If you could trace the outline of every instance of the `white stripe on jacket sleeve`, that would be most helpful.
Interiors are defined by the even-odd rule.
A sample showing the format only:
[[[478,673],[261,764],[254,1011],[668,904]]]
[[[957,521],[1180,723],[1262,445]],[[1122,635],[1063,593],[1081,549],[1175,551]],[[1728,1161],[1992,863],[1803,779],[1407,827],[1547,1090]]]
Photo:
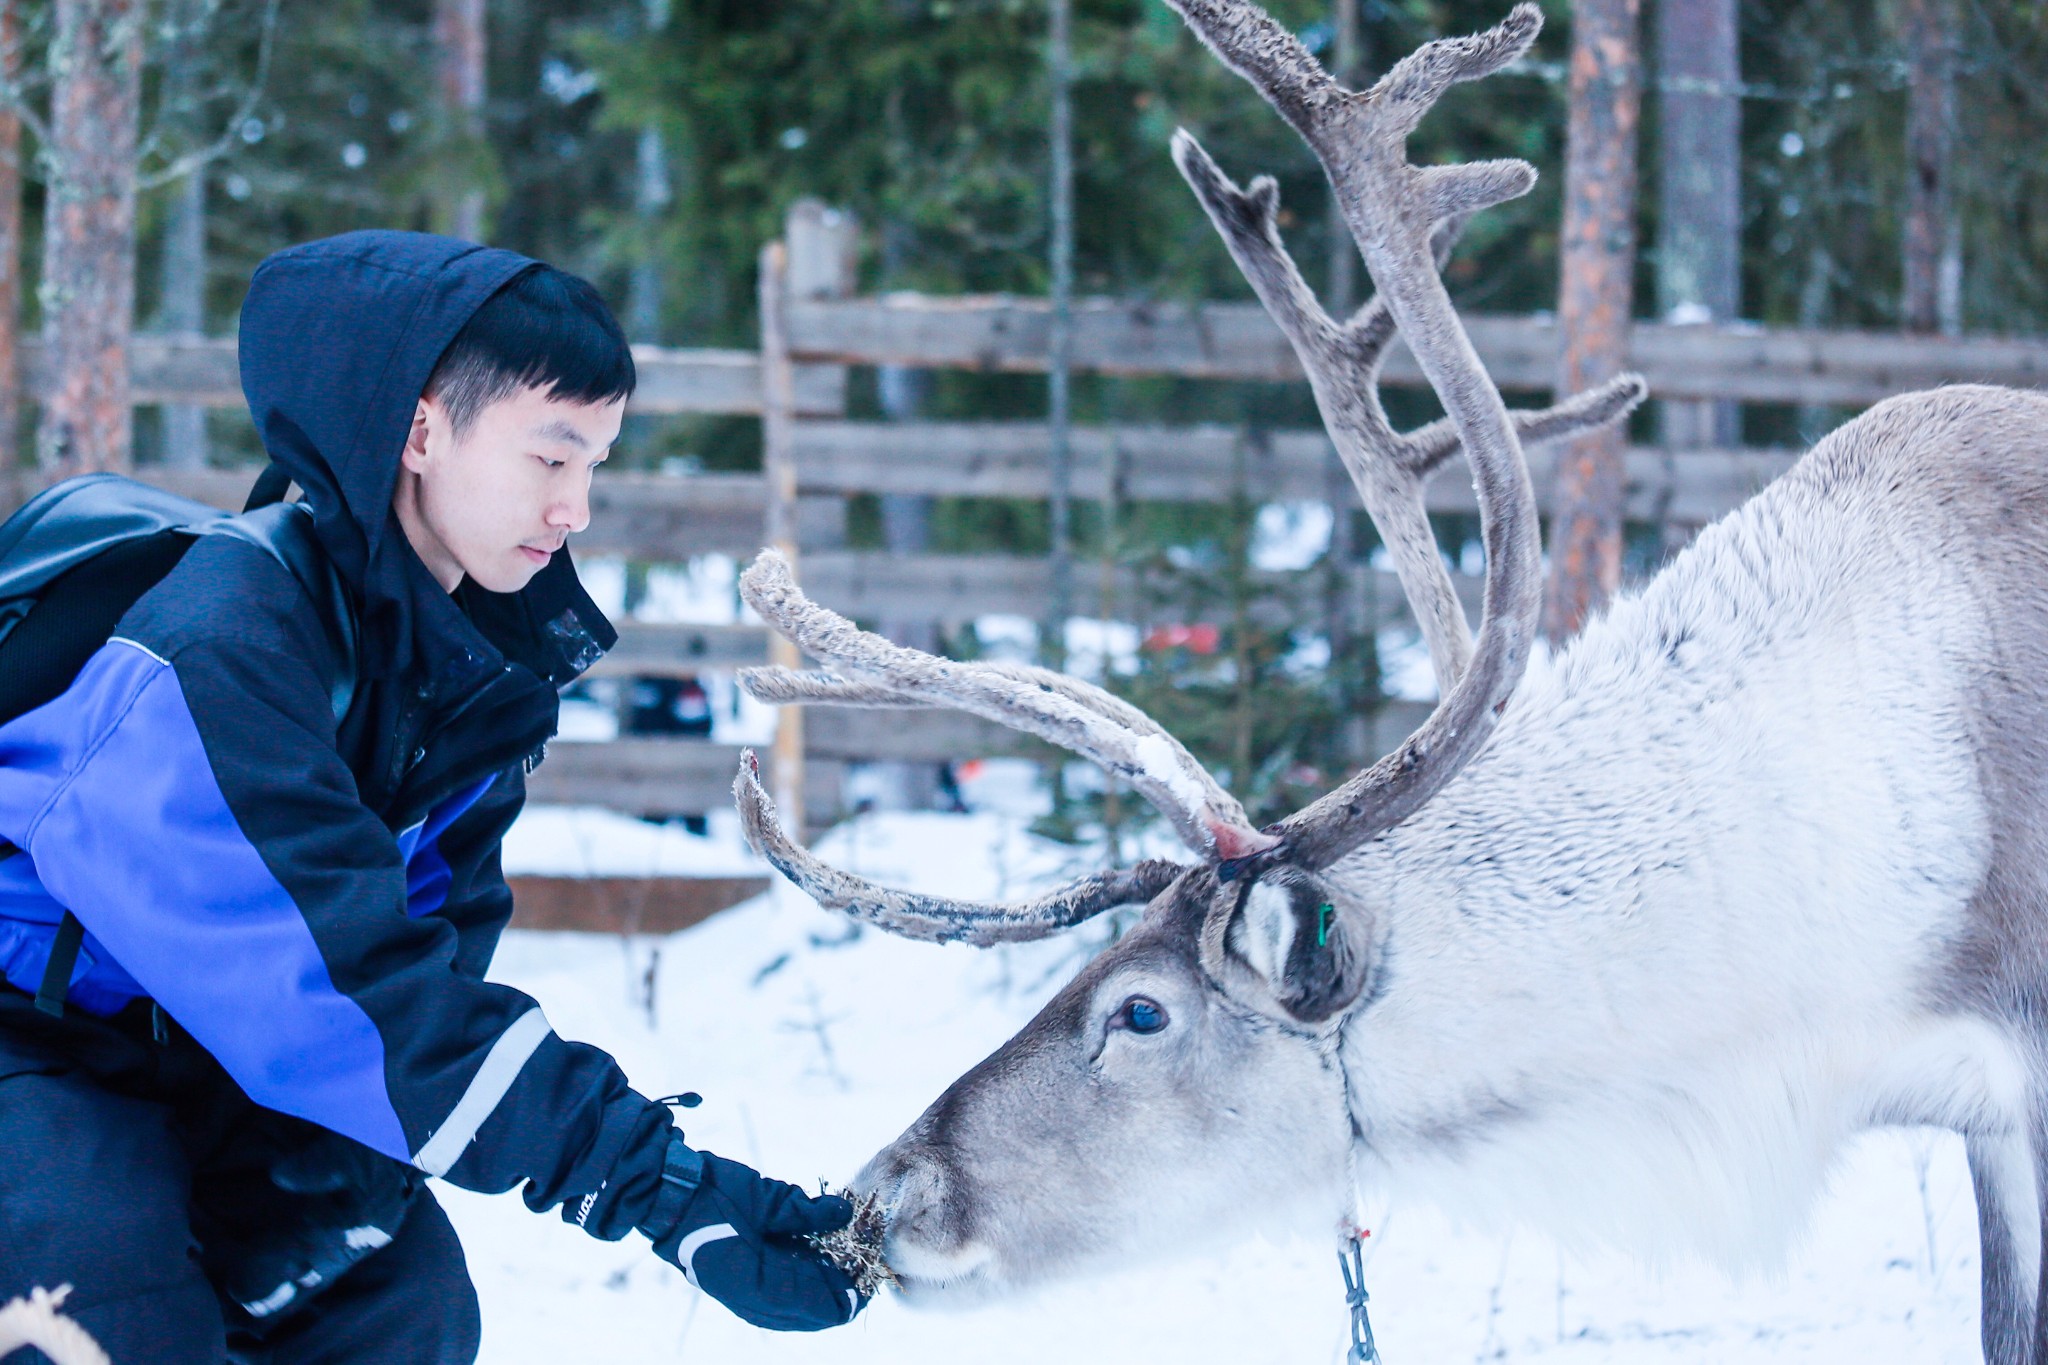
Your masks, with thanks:
[[[442,1177],[457,1161],[514,1083],[521,1069],[552,1031],[540,1007],[534,1007],[508,1027],[495,1043],[460,1100],[450,1112],[444,1123],[412,1158],[412,1164],[432,1177]]]

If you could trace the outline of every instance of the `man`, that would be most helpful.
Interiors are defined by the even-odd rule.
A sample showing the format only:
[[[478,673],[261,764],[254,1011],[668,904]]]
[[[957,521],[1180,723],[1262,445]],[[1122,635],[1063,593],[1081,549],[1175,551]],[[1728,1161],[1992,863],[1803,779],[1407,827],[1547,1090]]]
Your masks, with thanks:
[[[845,1224],[851,1209],[686,1147],[666,1108],[632,1092],[610,1057],[554,1036],[534,1001],[482,977],[511,908],[498,849],[556,721],[556,693],[616,638],[578,584],[564,542],[587,523],[589,480],[616,437],[635,371],[619,327],[588,284],[515,254],[419,234],[365,231],[276,253],[255,274],[239,330],[243,385],[267,452],[303,491],[336,590],[315,592],[264,549],[229,535],[204,536],[130,611],[61,697],[0,727],[0,835],[21,850],[0,868],[0,1302],[37,1285],[74,1284],[67,1307],[123,1365],[260,1360],[470,1362],[478,1350],[477,1304],[452,1229],[422,1179],[523,1196],[608,1240],[638,1229],[703,1289],[760,1326],[805,1330],[847,1322],[863,1305],[850,1280],[803,1239]],[[61,1019],[32,1001],[66,909],[86,931]]]

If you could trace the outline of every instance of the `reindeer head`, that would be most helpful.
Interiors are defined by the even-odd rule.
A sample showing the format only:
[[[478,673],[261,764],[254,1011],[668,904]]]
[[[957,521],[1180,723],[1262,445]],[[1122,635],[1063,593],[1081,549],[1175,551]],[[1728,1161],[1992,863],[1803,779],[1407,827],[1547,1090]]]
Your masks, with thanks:
[[[1363,94],[1338,87],[1294,37],[1247,0],[1167,0],[1225,62],[1257,86],[1319,154],[1379,295],[1341,325],[1319,306],[1277,236],[1277,189],[1265,177],[1240,190],[1183,130],[1173,155],[1252,286],[1300,355],[1331,437],[1389,550],[1430,649],[1443,700],[1399,749],[1295,815],[1262,830],[1181,745],[1143,714],[1094,686],[1036,667],[948,661],[892,645],[803,598],[780,555],[765,552],[741,580],[747,601],[824,670],[750,669],[742,681],[770,702],[956,708],[1035,734],[1090,758],[1151,800],[1196,855],[1193,863],[1150,862],[1089,877],[1029,903],[992,906],[891,891],[822,864],[783,834],[750,756],[734,786],[749,840],[820,904],[909,937],[984,945],[1041,937],[1121,904],[1147,903],[1139,925],[1088,966],[1024,1030],[948,1089],[905,1134],[871,1161],[856,1184],[881,1196],[888,1214],[887,1258],[913,1296],[984,1296],[1137,1252],[1230,1233],[1304,1206],[1328,1216],[1346,1188],[1354,1132],[1337,1045],[1344,1022],[1373,1001],[1389,934],[1368,887],[1341,866],[1348,855],[1416,812],[1483,748],[1520,678],[1536,633],[1541,589],[1537,512],[1521,442],[1562,438],[1625,416],[1645,392],[1633,374],[1539,413],[1510,412],[1478,361],[1437,274],[1441,259],[1469,214],[1528,191],[1534,170],[1516,161],[1421,169],[1406,162],[1405,139],[1448,85],[1490,74],[1527,51],[1541,24],[1533,3],[1481,36],[1428,43]],[[1487,563],[1484,616],[1475,642],[1425,518],[1423,481],[1462,446],[1477,486]],[[1394,432],[1376,393],[1380,360],[1397,328],[1407,339],[1448,416],[1414,433]]]

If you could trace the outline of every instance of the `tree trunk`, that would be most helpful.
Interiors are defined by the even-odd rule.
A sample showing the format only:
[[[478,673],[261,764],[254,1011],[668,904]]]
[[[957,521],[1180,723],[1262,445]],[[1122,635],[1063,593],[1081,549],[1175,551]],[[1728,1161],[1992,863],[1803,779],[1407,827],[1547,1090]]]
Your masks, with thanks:
[[[1809,250],[1798,302],[1798,325],[1804,329],[1817,330],[1827,325],[1830,319],[1834,277],[1836,266],[1832,255],[1825,244],[1817,242]],[[1811,445],[1829,430],[1833,422],[1833,409],[1826,404],[1801,404],[1796,411],[1798,438],[1803,445]]]
[[[1740,316],[1740,75],[1736,0],[1661,0],[1658,29],[1661,195],[1657,268],[1659,311],[1667,322],[1725,322]],[[1675,449],[1724,448],[1739,444],[1739,406],[1729,402],[1666,402],[1662,405],[1664,444]]]
[[[205,169],[197,169],[174,187],[163,243],[161,265],[161,329],[168,334],[198,337],[205,331],[204,296],[206,274]],[[164,409],[164,457],[166,464],[183,468],[203,468],[208,462],[205,407],[189,404],[169,404]]]
[[[1574,10],[1559,316],[1563,342],[1557,390],[1563,396],[1599,384],[1624,369],[1631,320],[1635,250],[1636,150],[1640,103],[1639,0],[1578,0]],[[1560,453],[1557,475],[1557,510],[1552,529],[1552,572],[1546,603],[1547,630],[1553,640],[1572,636],[1619,585],[1622,536],[1624,430],[1616,425],[1577,439]]]
[[[60,476],[129,466],[131,426],[128,349],[133,314],[137,136],[145,9],[142,0],[57,0],[51,55],[51,171],[46,197],[44,270],[42,284],[45,358],[50,377],[38,437],[38,455],[47,473]]]
[[[21,119],[10,110],[0,108],[0,511],[11,511],[27,494],[19,452],[20,422],[20,374],[19,343],[23,218],[22,214]],[[20,12],[18,0],[0,0],[0,80],[17,89],[19,84]]]
[[[641,128],[636,149],[636,181],[635,204],[638,241],[628,284],[626,328],[636,342],[659,344],[662,339],[662,321],[665,299],[665,274],[659,254],[658,234],[659,220],[671,199],[665,141],[660,128],[649,123]]]
[[[1378,680],[1363,677],[1359,662],[1362,609],[1354,529],[1357,493],[1333,445],[1327,457],[1326,480],[1332,515],[1331,541],[1325,557],[1325,612],[1330,650],[1329,677],[1337,724],[1336,758],[1348,768],[1370,760],[1367,696]],[[1360,257],[1333,191],[1330,197],[1327,302],[1331,316],[1344,319],[1357,307]],[[1341,83],[1354,89],[1363,83],[1362,0],[1334,0],[1331,17],[1333,32],[1331,74]]]
[[[1071,85],[1072,81],[1071,0],[1049,0],[1048,63],[1050,102],[1049,258],[1051,303],[1048,379],[1051,571],[1050,596],[1040,650],[1046,665],[1062,669],[1065,658],[1064,631],[1072,609],[1070,522],[1071,493],[1070,402],[1074,238]]]
[[[670,162],[662,129],[651,121],[641,127],[637,143],[634,205],[638,240],[628,288],[626,327],[635,341],[660,344],[666,291],[666,275],[660,253],[659,226],[673,199]],[[670,15],[669,0],[644,0],[645,24],[651,41],[666,28]]]
[[[471,146],[483,137],[482,114],[485,99],[486,45],[484,0],[435,0],[435,33],[438,49],[438,79],[444,115],[462,146]],[[447,229],[453,236],[480,242],[484,233],[484,193],[465,176],[452,190]]]
[[[785,319],[790,290],[789,248],[785,240],[767,243],[761,251],[758,284],[763,401],[763,471],[768,493],[764,531],[768,544],[786,556],[794,572],[799,571],[796,510],[797,474],[794,455],[795,383]],[[777,711],[769,785],[785,827],[795,834],[806,828],[804,727],[802,706],[781,706]],[[800,669],[803,660],[795,644],[776,632],[769,640],[771,665]]]
[[[1960,330],[1960,254],[1954,197],[1956,114],[1954,62],[1955,6],[1952,0],[1902,0],[1902,27],[1908,65],[1908,112],[1907,145],[1908,197],[1903,233],[1902,323],[1910,332],[1957,334]]]

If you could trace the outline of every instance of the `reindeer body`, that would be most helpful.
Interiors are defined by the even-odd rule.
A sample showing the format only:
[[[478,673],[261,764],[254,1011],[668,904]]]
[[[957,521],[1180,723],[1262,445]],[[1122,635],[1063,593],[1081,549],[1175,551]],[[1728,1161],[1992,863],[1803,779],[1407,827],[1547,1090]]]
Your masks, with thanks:
[[[1981,1194],[1993,1196],[1986,1251],[2012,1259],[2031,1301],[2040,1248],[2034,1113],[2040,1040],[2027,1008],[2045,985],[2039,944],[2048,940],[2048,864],[2035,855],[2048,823],[2038,751],[2048,730],[2048,398],[1964,387],[1893,400],[1840,430],[1556,656],[1534,661],[1490,746],[1422,812],[1330,870],[1380,917],[1374,974],[1342,1028],[1342,1059],[1362,1162],[1473,1213],[1520,1211],[1548,1230],[1650,1253],[1696,1251],[1735,1264],[1772,1257],[1805,1215],[1842,1140],[1872,1123],[1934,1123],[1966,1134]]]
[[[1448,86],[1496,72],[1530,49],[1542,14],[1525,2],[1488,33],[1427,43],[1366,91],[1346,90],[1252,0],[1167,0],[1215,53],[1259,90],[1315,150],[1380,294],[1343,322],[1323,311],[1281,242],[1274,182],[1237,186],[1183,130],[1174,160],[1306,370],[1334,444],[1387,545],[1440,679],[1437,708],[1395,751],[1290,817],[1255,831],[1236,800],[1157,724],[1099,688],[1040,669],[936,660],[868,635],[801,596],[781,558],[765,554],[741,580],[746,600],[825,669],[753,671],[742,680],[764,700],[961,708],[1085,753],[1155,804],[1200,861],[1111,870],[1024,904],[985,905],[890,890],[821,863],[784,834],[749,764],[734,787],[750,841],[822,903],[910,937],[985,944],[1036,938],[1115,905],[1146,901],[1145,916],[997,1052],[958,1080],[855,1180],[884,1210],[886,1258],[911,1296],[971,1300],[1140,1253],[1348,1205],[1359,1173],[1479,1216],[1519,1215],[1570,1241],[1748,1265],[1771,1260],[1804,1220],[1844,1139],[1876,1123],[1940,1124],[1965,1136],[1981,1220],[1984,1354],[1993,1365],[2048,1365],[2041,1297],[2048,1134],[2048,396],[1966,386],[1893,399],[1845,426],[1553,657],[1533,657],[1542,578],[1536,501],[1521,447],[1618,420],[1645,392],[1630,374],[1538,413],[1511,412],[1479,362],[1435,270],[1467,215],[1528,191],[1535,172],[1519,161],[1412,167],[1406,137]],[[1423,482],[1460,449],[1473,475],[1487,560],[1484,617],[1472,634],[1428,527]],[[1398,329],[1448,414],[1405,435],[1392,429],[1376,392],[1380,361]]]
[[[1555,655],[1534,660],[1489,746],[1420,812],[1327,869],[1316,894],[1344,904],[1361,973],[1355,996],[1327,1022],[1297,1021],[1260,992],[1326,951],[1281,899],[1247,891],[1221,954],[1200,944],[1222,889],[1212,869],[1193,868],[1009,1043],[957,1082],[860,1176],[893,1202],[891,1259],[914,1295],[970,1300],[1079,1270],[1156,1235],[1222,1234],[1336,1212],[1353,1172],[1484,1222],[1521,1219],[1574,1244],[1755,1267],[1775,1260],[1807,1216],[1845,1139],[1870,1125],[1924,1122],[1964,1134],[1980,1204],[1987,1359],[2031,1361],[2041,1254],[2042,1042],[2038,1023],[2048,926],[2048,396],[1961,386],[1889,401],[1844,427]],[[1142,1040],[1117,1027],[1117,1006],[1134,996],[1162,1003],[1176,1029]]]

